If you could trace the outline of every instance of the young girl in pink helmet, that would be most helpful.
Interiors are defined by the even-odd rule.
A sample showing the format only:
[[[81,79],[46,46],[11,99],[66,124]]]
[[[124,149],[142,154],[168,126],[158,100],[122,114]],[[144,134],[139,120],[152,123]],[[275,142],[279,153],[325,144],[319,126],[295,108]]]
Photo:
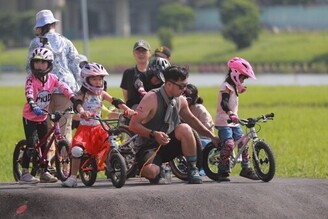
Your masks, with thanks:
[[[238,122],[239,121],[238,114],[238,95],[246,91],[246,88],[243,84],[245,79],[251,79],[256,80],[252,67],[249,62],[242,58],[234,57],[227,62],[229,70],[225,81],[221,84],[218,97],[218,103],[215,122],[215,126],[218,130],[220,140],[225,144],[220,152],[219,173],[219,181],[230,181],[229,176],[230,171],[229,164],[229,158],[234,148],[234,142],[243,136],[243,132]],[[255,180],[259,179],[250,167],[250,156],[247,148],[242,155],[242,160],[241,164],[242,168],[240,176]],[[230,118],[231,122],[227,123]]]
[[[100,117],[102,109],[102,101],[105,100],[109,102],[118,108],[125,111],[125,115],[130,116],[134,115],[134,111],[127,107],[123,101],[113,97],[104,90],[104,76],[108,75],[107,71],[102,65],[95,63],[86,63],[81,70],[81,74],[83,82],[80,92],[78,93],[76,102],[74,105],[74,110],[80,114],[80,124],[78,127],[72,142],[71,152],[72,156],[72,161],[71,176],[61,184],[65,187],[77,187],[77,180],[76,176],[79,169],[82,155],[86,152],[90,154],[98,155],[99,149],[103,146],[106,139],[108,139],[108,133],[104,131],[98,120],[89,119],[96,116]]]

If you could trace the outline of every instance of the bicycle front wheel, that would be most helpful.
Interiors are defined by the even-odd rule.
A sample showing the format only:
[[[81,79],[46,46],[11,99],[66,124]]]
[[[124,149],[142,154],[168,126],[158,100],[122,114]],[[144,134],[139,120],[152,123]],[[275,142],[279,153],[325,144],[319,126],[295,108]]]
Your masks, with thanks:
[[[209,178],[215,181],[219,180],[218,179],[218,166],[220,158],[220,152],[218,148],[212,143],[209,143],[205,148],[203,151],[203,165],[204,171]]]
[[[85,186],[91,186],[95,183],[97,176],[98,171],[97,164],[95,159],[85,155],[85,157],[82,157],[81,164],[81,166],[79,170],[79,173],[81,180]]]
[[[70,175],[70,170],[71,164],[69,154],[69,144],[67,140],[62,140],[57,143],[57,145],[55,155],[56,174],[57,178],[59,178],[63,183]]]
[[[117,188],[121,188],[125,183],[126,179],[127,170],[124,157],[120,154],[116,152],[110,152],[108,155],[106,162],[107,170],[107,176],[109,176],[111,180],[113,185]]]
[[[253,163],[255,171],[259,178],[260,179],[265,182],[268,182],[273,179],[273,178],[275,174],[275,161],[273,153],[268,144],[263,141],[259,141],[254,145],[253,158]],[[257,157],[259,159],[254,159]]]

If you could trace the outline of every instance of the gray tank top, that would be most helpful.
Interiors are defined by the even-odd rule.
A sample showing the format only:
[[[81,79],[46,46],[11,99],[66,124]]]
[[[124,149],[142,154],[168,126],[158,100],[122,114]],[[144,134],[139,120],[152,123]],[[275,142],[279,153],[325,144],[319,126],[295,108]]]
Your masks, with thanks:
[[[168,124],[164,122],[165,115],[166,113],[167,105],[165,101],[160,92],[160,89],[163,89],[163,87],[157,89],[153,89],[152,92],[155,92],[157,97],[157,110],[154,116],[151,120],[144,124],[145,127],[152,130],[158,131],[167,132],[168,126]],[[135,149],[138,151],[140,149],[141,145],[148,145],[156,142],[155,141],[154,139],[146,138],[139,136],[136,138]],[[180,108],[179,107],[179,102],[177,97],[177,102],[176,107]]]

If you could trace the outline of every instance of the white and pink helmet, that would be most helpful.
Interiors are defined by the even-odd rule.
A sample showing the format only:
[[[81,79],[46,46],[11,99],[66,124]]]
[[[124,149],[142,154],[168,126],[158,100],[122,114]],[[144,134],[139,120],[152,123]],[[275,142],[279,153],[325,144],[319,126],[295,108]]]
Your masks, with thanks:
[[[108,73],[105,68],[101,65],[96,63],[89,63],[85,65],[84,65],[82,69],[81,70],[81,76],[83,80],[83,81],[82,85],[91,92],[96,94],[99,95],[103,91],[104,87],[104,82],[101,87],[96,87],[91,85],[88,78],[92,76],[104,76],[108,75]]]
[[[238,57],[233,57],[235,58],[230,59],[227,64],[228,66],[231,70],[230,76],[232,80],[235,84],[239,93],[243,93],[246,89],[246,87],[240,82],[239,77],[241,75],[243,75],[254,80],[256,80],[255,74],[254,73],[252,67],[249,62],[242,58]]]
[[[41,79],[42,78],[46,75],[53,69],[53,65],[54,57],[53,52],[49,49],[42,47],[38,48],[37,48],[32,51],[29,58],[30,60],[30,68],[32,73],[37,77]],[[44,61],[48,62],[48,68],[45,70],[35,69],[34,66],[34,62],[36,62],[37,61]]]

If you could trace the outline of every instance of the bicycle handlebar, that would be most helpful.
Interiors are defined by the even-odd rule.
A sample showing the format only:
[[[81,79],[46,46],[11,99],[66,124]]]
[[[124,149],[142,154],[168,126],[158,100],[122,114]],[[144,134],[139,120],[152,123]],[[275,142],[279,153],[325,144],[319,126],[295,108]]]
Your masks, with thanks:
[[[58,111],[51,113],[50,113],[46,110],[42,109],[42,113],[49,116],[51,121],[56,122],[58,122],[62,116],[68,113],[69,114],[74,114],[74,112],[72,108],[73,107],[69,107],[63,111],[62,112]]]
[[[103,119],[98,116],[94,116],[92,119],[96,120],[100,122],[100,124],[105,131],[110,135],[118,135],[120,133],[119,126],[120,122],[122,117],[124,117],[124,113],[119,113],[119,118],[117,119]],[[109,126],[114,124],[116,124],[115,127],[116,128],[111,128],[111,126]]]
[[[265,114],[260,116],[256,118],[240,119],[239,120],[239,124],[243,125],[249,128],[250,128],[254,127],[256,123],[260,121],[265,122],[268,120],[273,120],[274,115],[273,111],[272,113]],[[227,122],[230,123],[232,122],[231,119],[228,119]]]

